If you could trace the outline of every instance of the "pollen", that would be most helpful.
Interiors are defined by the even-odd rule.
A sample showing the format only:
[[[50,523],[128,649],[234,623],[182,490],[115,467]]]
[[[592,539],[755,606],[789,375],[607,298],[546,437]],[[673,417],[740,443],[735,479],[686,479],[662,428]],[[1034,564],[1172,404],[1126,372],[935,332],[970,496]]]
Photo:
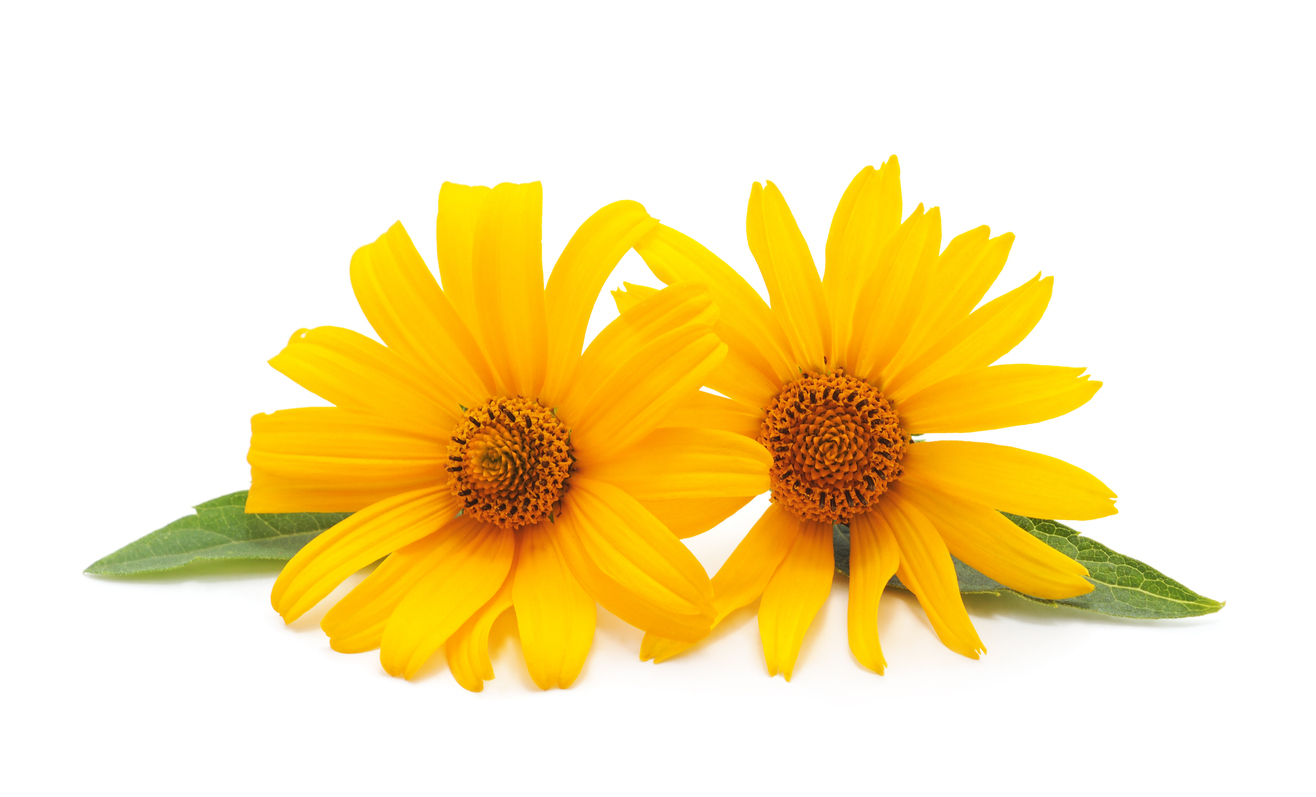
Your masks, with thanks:
[[[497,397],[467,411],[455,429],[448,447],[449,488],[463,501],[463,512],[483,521],[505,528],[517,528],[542,521],[558,511],[574,463],[568,428],[551,412],[534,399]]]
[[[758,440],[773,456],[770,478],[773,500],[782,503],[799,518],[827,522],[843,522],[868,510],[902,473],[900,462],[910,442],[890,401],[875,387],[840,370],[831,374],[807,374],[784,387],[768,408]]]

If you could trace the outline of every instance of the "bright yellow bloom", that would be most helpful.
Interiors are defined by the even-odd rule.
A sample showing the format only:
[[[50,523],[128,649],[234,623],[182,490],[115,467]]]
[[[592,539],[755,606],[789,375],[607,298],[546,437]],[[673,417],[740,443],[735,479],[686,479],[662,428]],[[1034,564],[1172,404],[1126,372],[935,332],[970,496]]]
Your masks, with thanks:
[[[861,664],[879,673],[885,669],[876,626],[879,597],[893,574],[913,591],[945,646],[974,659],[984,650],[961,601],[951,555],[1015,590],[1043,598],[1067,598],[1091,591],[1085,568],[1021,530],[996,511],[1059,519],[1091,519],[1115,513],[1113,493],[1095,477],[1060,460],[1006,446],[960,441],[915,442],[911,435],[988,430],[1048,420],[1082,406],[1100,388],[1077,368],[1031,365],[991,365],[1023,340],[1042,316],[1051,295],[1052,280],[1037,278],[974,310],[1004,266],[1013,235],[991,238],[985,226],[955,237],[942,252],[939,211],[917,208],[903,223],[898,165],[894,156],[878,170],[868,167],[855,176],[836,209],[826,245],[826,274],[821,280],[807,245],[780,191],[771,183],[753,185],[747,217],[748,242],[770,294],[770,307],[737,273],[694,240],[660,224],[634,246],[661,281],[670,284],[696,281],[708,286],[722,313],[714,328],[731,350],[705,384],[729,398],[705,411],[718,427],[756,439],[772,451],[772,504],[713,579],[718,620],[760,597],[759,626],[769,673],[790,677],[806,630],[829,593],[834,573],[832,523],[849,523],[851,536],[849,624],[850,647]],[[641,657],[662,661],[692,644],[651,633],[645,637]],[[634,288],[617,296],[624,309],[653,289]]]
[[[445,184],[440,194],[437,233],[441,289],[400,224],[355,253],[351,263],[351,282],[362,309],[385,345],[343,328],[299,330],[271,365],[335,406],[283,410],[253,418],[249,512],[348,511],[356,513],[311,541],[281,572],[270,600],[289,623],[330,594],[349,575],[384,556],[384,561],[325,615],[321,624],[336,651],[359,652],[378,647],[385,670],[409,678],[442,646],[457,682],[476,692],[493,676],[488,650],[489,627],[506,610],[513,607],[529,672],[540,688],[569,687],[582,668],[594,634],[596,601],[629,623],[665,637],[693,641],[706,635],[715,615],[708,574],[672,532],[695,534],[721,519],[690,517],[683,509],[694,499],[742,505],[767,487],[768,454],[760,445],[733,432],[702,428],[699,386],[727,355],[713,328],[717,311],[703,285],[677,286],[652,294],[602,331],[581,356],[587,321],[605,280],[632,243],[658,225],[637,202],[616,202],[590,217],[567,244],[545,288],[541,256],[542,186],[534,183],[490,188]]]

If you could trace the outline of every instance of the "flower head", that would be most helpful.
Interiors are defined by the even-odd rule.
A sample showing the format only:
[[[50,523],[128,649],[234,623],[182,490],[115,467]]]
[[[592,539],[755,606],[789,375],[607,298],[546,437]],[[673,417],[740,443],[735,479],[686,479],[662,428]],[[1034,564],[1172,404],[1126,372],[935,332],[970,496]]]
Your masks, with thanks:
[[[730,353],[705,383],[725,396],[719,427],[757,439],[773,454],[769,470],[772,504],[713,579],[718,619],[760,597],[759,623],[768,670],[790,678],[805,631],[829,593],[834,571],[833,524],[849,524],[850,535],[849,639],[857,660],[880,674],[885,668],[875,624],[881,592],[894,574],[915,594],[945,646],[974,659],[984,649],[962,603],[951,555],[1015,590],[1044,598],[1066,598],[1092,591],[1084,567],[1019,529],[997,510],[1056,519],[1091,519],[1115,513],[1113,492],[1093,476],[1060,460],[1015,448],[976,442],[914,440],[923,433],[965,433],[1033,423],[1060,416],[1084,404],[1100,388],[1078,368],[993,364],[1025,338],[1042,316],[1051,295],[1052,279],[1039,277],[977,308],[1005,263],[1014,236],[992,237],[984,226],[955,237],[942,251],[940,213],[918,206],[903,222],[898,165],[894,156],[879,169],[866,168],[853,179],[835,212],[826,245],[823,278],[781,192],[770,182],[752,187],[747,216],[748,243],[770,294],[770,306],[726,264],[693,240],[661,224],[635,244],[658,278],[670,285],[694,280],[707,285],[722,311],[715,327]],[[649,634],[641,656],[662,661],[691,644]],[[634,288],[617,298],[623,308],[641,300],[652,289]]]
[[[570,686],[581,670],[593,636],[596,601],[633,625],[668,638],[693,641],[705,636],[715,616],[709,577],[677,537],[704,530],[722,518],[690,509],[695,500],[734,509],[767,487],[768,452],[745,436],[707,426],[706,395],[697,391],[728,350],[712,331],[717,314],[707,287],[688,283],[654,293],[600,332],[582,356],[586,325],[601,287],[623,254],[657,223],[636,202],[615,202],[590,217],[568,242],[545,288],[541,259],[541,186],[535,183],[488,188],[444,184],[436,223],[441,289],[399,223],[353,255],[350,274],[356,297],[383,344],[343,328],[299,330],[271,365],[335,406],[285,410],[252,418],[250,512],[345,511],[356,513],[308,543],[285,567],[272,590],[272,606],[290,623],[330,594],[349,575],[383,557],[382,563],[324,615],[321,625],[339,652],[378,649],[386,671],[410,678],[442,646],[458,683],[477,692],[493,674],[487,647],[491,625],[508,608],[514,609],[527,666],[539,687]]]

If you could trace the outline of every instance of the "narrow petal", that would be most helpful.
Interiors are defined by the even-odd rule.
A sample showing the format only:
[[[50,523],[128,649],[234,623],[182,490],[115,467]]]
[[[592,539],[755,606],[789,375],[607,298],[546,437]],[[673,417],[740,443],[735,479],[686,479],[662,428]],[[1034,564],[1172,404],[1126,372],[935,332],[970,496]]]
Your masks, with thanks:
[[[369,575],[326,613],[321,622],[321,628],[329,636],[332,649],[345,653],[357,653],[380,648],[387,621],[419,581],[463,550],[473,545],[485,534],[487,525],[466,515],[452,520],[437,531],[393,552]]]
[[[295,333],[284,350],[269,361],[273,367],[303,387],[342,408],[371,412],[387,422],[419,433],[445,439],[460,417],[460,407],[404,358],[371,339],[350,330],[333,327],[320,327]]]
[[[570,390],[558,403],[563,417],[570,419],[578,417],[604,384],[611,377],[641,348],[652,343],[663,335],[691,324],[711,325],[717,319],[717,312],[706,286],[692,281],[650,293],[632,308],[601,330],[583,354]]]
[[[596,601],[627,622],[639,628],[673,638],[695,641],[707,635],[713,619],[712,587],[699,561],[649,512],[619,488],[577,476],[563,500],[563,515],[555,520],[556,540],[574,575]]]
[[[806,368],[823,369],[830,344],[830,320],[818,271],[804,238],[781,192],[770,180],[765,190],[758,182],[753,185],[747,213],[747,232],[751,250],[759,266],[769,290],[772,310],[780,320],[795,363]]]
[[[1058,459],[1021,449],[985,443],[961,441],[935,441],[910,445],[902,462],[905,479],[967,501],[983,504],[998,510],[1026,516],[1053,519],[1088,520],[1115,514],[1115,494],[1097,478],[1082,469]]]
[[[849,302],[852,307],[851,313],[843,319],[835,319],[833,338],[847,341],[844,350],[833,344],[835,362],[857,374],[860,356],[866,345],[871,350],[873,346],[867,343],[870,328],[874,322],[872,308],[862,305],[863,301],[874,302],[877,287],[891,282],[893,271],[910,279],[922,259],[922,247],[926,223],[924,207],[920,204],[891,234],[881,236],[881,245],[877,247],[876,236],[866,236],[862,239],[849,242],[848,246],[857,246],[862,243],[862,261],[857,265],[842,266],[848,270],[858,270],[861,275],[854,283],[842,290],[853,297]],[[886,302],[891,308],[897,305],[893,302]],[[866,288],[869,295],[861,296]]]
[[[878,505],[878,509],[895,539],[899,549],[898,577],[915,595],[941,641],[950,649],[969,658],[977,659],[985,650],[964,607],[951,555],[931,522],[896,491],[888,490]]]
[[[699,389],[706,377],[725,357],[727,349],[706,324],[689,324],[662,335],[635,351],[602,385],[576,416],[564,415],[571,426],[576,459],[581,462],[602,460],[621,452],[653,431],[680,402]]]
[[[766,407],[780,389],[779,383],[738,351],[729,347],[727,357],[707,378],[706,384],[713,389],[752,408]],[[627,291],[614,291],[613,295],[620,313],[626,313],[641,305],[641,301],[654,295],[657,291],[650,287],[624,283]],[[722,327],[714,316],[715,331]]]
[[[387,346],[429,374],[428,388],[444,397],[445,405],[469,404],[492,393],[496,387],[493,374],[475,338],[451,305],[400,223],[396,223],[374,242],[357,250],[352,259],[350,272],[354,292],[368,320]]]
[[[747,605],[760,597],[782,563],[811,527],[794,516],[779,503],[773,503],[769,507],[737,546],[713,579],[714,603],[719,621],[737,609]]]
[[[618,289],[611,292],[619,313],[625,313],[643,300],[657,293],[658,289],[644,285],[623,282],[623,289]]]
[[[507,578],[514,554],[515,544],[513,530],[487,525],[484,531],[473,543],[455,551],[417,582],[388,619],[380,646],[381,664],[390,675],[412,678],[423,664],[478,610],[490,600]]]
[[[245,511],[259,513],[304,512],[354,512],[395,495],[446,483],[447,447],[435,438],[387,425],[373,414],[331,407],[314,407],[285,410],[253,416],[251,445],[247,459],[252,467],[252,480]]]
[[[671,639],[651,632],[646,632],[641,641],[640,661],[652,661],[657,664],[681,654],[695,646],[698,642]]]
[[[903,216],[899,166],[896,156],[891,156],[877,171],[868,166],[854,178],[838,205],[830,228],[826,246],[824,292],[831,315],[832,344],[830,360],[834,363],[844,363],[849,348],[860,288],[868,281],[880,254],[900,227]]]
[[[745,497],[752,497],[769,489],[768,471],[772,462],[771,455],[758,443],[742,435],[706,428],[671,427],[657,429],[621,454],[605,462],[583,466],[580,472],[590,478],[608,482],[622,489],[640,501]]]
[[[479,322],[477,317],[472,258],[476,224],[492,190],[486,186],[470,186],[444,182],[440,190],[436,223],[436,235],[438,262],[444,292],[466,326],[479,339]]]
[[[955,237],[937,259],[922,312],[904,345],[889,367],[889,373],[896,373],[909,361],[967,317],[987,292],[1002,270],[1014,239],[1013,234],[1007,233],[996,238],[989,238],[989,227],[983,226]]]
[[[716,613],[714,625],[718,624],[732,612],[757,600],[763,593],[772,578],[803,532],[802,523],[779,504],[772,504],[745,536],[712,580]],[[669,639],[651,633],[646,635],[642,643],[641,659],[661,662],[688,649],[693,643]]]
[[[894,536],[880,512],[868,512],[850,519],[850,577],[848,607],[848,633],[851,650],[860,664],[879,674],[883,674],[886,664],[879,642],[877,622],[880,599],[887,583],[896,572],[899,562],[899,550]]]
[[[759,609],[759,628],[769,675],[774,676],[780,671],[789,682],[807,629],[829,595],[835,570],[832,526],[828,523],[799,521],[800,529],[793,547],[772,576],[763,593]]]
[[[1006,586],[1034,597],[1058,600],[1088,593],[1094,586],[1084,578],[1088,571],[1083,565],[1052,548],[1011,522],[1000,513],[984,505],[960,500],[908,481],[903,481],[892,487],[931,521],[953,555],[971,567]]]
[[[455,680],[468,691],[479,692],[483,690],[484,682],[495,677],[489,652],[489,635],[494,623],[513,603],[512,590],[515,579],[510,572],[497,593],[449,638],[445,646],[445,651],[450,670]],[[512,573],[516,566],[514,561]]]
[[[909,228],[906,234],[891,237],[883,253],[876,261],[872,273],[860,289],[846,364],[859,376],[877,384],[884,384],[882,376],[891,360],[903,345],[922,311],[932,270],[940,249],[941,225],[939,208],[923,213],[921,204],[905,223]]]
[[[1028,335],[1043,315],[1051,297],[1053,278],[1042,279],[1038,277],[976,310],[884,382],[886,395],[894,401],[900,402],[927,387],[957,374],[989,366],[1016,346]]]
[[[642,501],[643,506],[676,536],[682,539],[698,535],[713,528],[737,512],[752,500],[750,496],[724,498],[681,499],[671,500],[650,500]]]
[[[271,601],[273,607],[289,624],[329,594],[351,574],[386,555],[438,530],[452,519],[460,503],[444,483],[431,487],[400,494],[373,504],[347,518],[314,538],[294,556],[282,570],[272,590]]]
[[[764,421],[764,412],[756,407],[700,390],[681,400],[662,423],[662,427],[693,427],[715,429],[732,432],[753,439],[757,439]]]
[[[513,597],[521,643],[532,680],[543,690],[555,685],[565,689],[571,685],[579,674],[591,645],[595,629],[596,613],[595,602],[574,577],[554,541],[555,529],[552,524],[540,524],[521,531]]]
[[[706,377],[705,384],[710,388],[736,401],[754,408],[766,408],[780,391],[781,384],[767,377],[737,351],[729,350],[725,359]],[[714,325],[714,330],[720,334],[725,329],[721,322]]]
[[[831,222],[825,249],[824,293],[829,307],[834,307],[843,280],[853,281],[856,277],[849,270],[857,264],[842,261],[840,253],[853,216],[855,207],[869,181],[879,173],[870,165],[865,167],[851,180],[838,203]],[[863,219],[855,219],[856,225],[851,234],[858,234],[869,225]],[[900,219],[898,212],[891,232],[898,226]]]
[[[588,321],[603,285],[622,257],[640,237],[658,225],[657,220],[650,217],[642,205],[632,201],[619,201],[602,208],[581,225],[568,243],[551,272],[545,292],[548,364],[546,381],[541,394],[548,401],[555,402],[565,393],[579,361]]]
[[[721,314],[716,330],[720,338],[741,356],[779,386],[798,377],[798,366],[791,358],[789,344],[778,320],[758,293],[738,274],[714,254],[692,239],[662,224],[636,242],[635,248],[656,276],[667,285],[690,281],[703,283],[708,286]]]
[[[503,183],[493,189],[478,218],[473,239],[473,284],[481,339],[491,362],[507,391],[514,395],[537,396],[544,382],[547,356],[541,233],[542,223],[542,188],[539,182],[524,184]]]
[[[759,599],[772,577],[804,530],[800,521],[779,504],[772,504],[736,548],[713,578],[713,607],[718,611],[712,625],[722,622],[730,613]],[[646,634],[640,645],[640,660],[662,662],[689,649],[695,643],[661,637],[657,634]]]
[[[899,411],[902,425],[912,434],[933,433],[966,433],[1035,423],[1061,416],[1085,404],[1103,384],[1083,375],[1084,368],[1019,364],[990,366],[956,375],[924,389],[900,403]]]

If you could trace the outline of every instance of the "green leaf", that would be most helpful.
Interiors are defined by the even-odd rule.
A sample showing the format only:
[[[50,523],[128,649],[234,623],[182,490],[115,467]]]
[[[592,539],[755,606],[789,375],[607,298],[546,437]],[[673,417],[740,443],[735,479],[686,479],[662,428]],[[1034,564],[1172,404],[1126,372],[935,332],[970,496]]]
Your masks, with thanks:
[[[165,572],[201,560],[249,560],[288,561],[315,536],[347,517],[350,513],[245,514],[247,491],[240,491],[198,505],[196,514],[179,519],[99,560],[86,569],[87,573],[118,576]]]
[[[965,594],[1014,594],[1031,601],[1051,606],[1065,606],[1112,616],[1143,619],[1165,619],[1198,616],[1218,612],[1225,604],[1200,595],[1142,562],[1120,554],[1105,546],[1056,521],[1030,518],[1002,513],[1014,523],[1053,548],[1083,564],[1095,589],[1088,594],[1063,600],[1040,599],[1008,588],[980,573],[957,559],[953,559],[961,592]],[[848,526],[837,524],[834,528],[834,545],[836,568],[848,576],[850,547]],[[893,577],[888,586],[907,589],[898,579]]]

